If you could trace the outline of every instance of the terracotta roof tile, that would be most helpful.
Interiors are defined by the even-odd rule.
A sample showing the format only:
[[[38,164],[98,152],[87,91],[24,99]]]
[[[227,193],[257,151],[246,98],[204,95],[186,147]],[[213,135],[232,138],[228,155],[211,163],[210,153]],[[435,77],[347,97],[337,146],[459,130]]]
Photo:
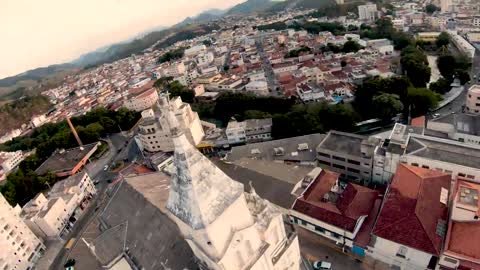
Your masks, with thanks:
[[[435,255],[439,255],[442,243],[442,237],[436,233],[437,224],[439,220],[447,221],[447,207],[440,202],[441,188],[449,189],[451,178],[449,174],[417,167],[400,164],[392,181],[390,189],[384,201],[384,204],[374,229],[372,233],[379,237]]]

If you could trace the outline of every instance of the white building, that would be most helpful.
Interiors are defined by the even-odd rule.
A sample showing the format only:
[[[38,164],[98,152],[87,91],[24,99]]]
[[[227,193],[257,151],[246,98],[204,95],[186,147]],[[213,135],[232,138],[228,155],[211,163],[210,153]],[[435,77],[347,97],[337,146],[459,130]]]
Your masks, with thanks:
[[[6,174],[7,173],[11,171],[17,167],[25,158],[22,151],[18,150],[20,151],[12,152],[0,152],[0,166]]]
[[[207,48],[205,45],[198,45],[187,49],[184,51],[184,55],[187,57],[192,57],[201,53],[206,52]]]
[[[378,13],[376,4],[367,4],[363,5],[359,5],[358,8],[359,20],[370,21],[374,21],[377,17],[377,13]]]
[[[22,207],[22,216],[26,223],[37,236],[45,239],[61,237],[68,233],[71,229],[76,219],[76,215],[81,213],[92,198],[96,193],[96,189],[93,182],[87,173],[83,172],[70,177],[64,180],[57,182],[50,190],[46,198],[41,192],[33,199]]]
[[[284,224],[282,213],[269,202],[259,197],[251,187],[251,193],[244,193],[244,185],[233,180],[218,168],[190,144],[185,135],[180,132],[174,116],[170,116],[174,134],[173,141],[175,148],[174,162],[177,168],[172,176],[170,192],[166,208],[171,213],[170,217],[178,226],[182,234],[196,256],[200,269],[223,270],[238,270],[245,269],[268,270],[300,270],[300,256],[298,238],[290,225]]]
[[[230,144],[235,144],[242,143],[246,142],[246,122],[239,122],[235,120],[229,122],[226,129],[226,133],[227,139]]]
[[[396,269],[411,270],[438,269],[435,268],[442,251],[443,242],[446,232],[447,216],[447,207],[451,178],[449,174],[437,171],[400,164],[385,197],[379,214],[372,232],[372,239],[368,248],[367,255],[386,263]]]
[[[466,106],[467,112],[471,114],[480,115],[480,85],[475,84],[470,87],[467,94]]]
[[[170,107],[172,107],[183,131],[189,139],[192,144],[197,145],[199,144],[205,135],[197,112],[193,111],[188,103],[183,103],[180,97],[176,97],[171,100],[169,106],[165,97],[162,97],[159,112],[156,113],[152,110],[147,110],[142,113],[142,118],[140,122],[138,136],[144,149],[149,152],[156,152],[160,151],[167,152],[173,151],[173,146],[171,138],[170,128],[166,117],[166,113]]]
[[[475,54],[475,47],[471,44],[465,39],[463,37],[452,31],[447,32],[449,33],[451,40],[453,43],[457,48],[459,50],[471,59],[473,59]]]
[[[174,78],[182,75],[186,72],[186,68],[185,65],[181,60],[180,62],[174,63],[172,63],[168,66],[164,68],[162,73],[163,77],[167,77],[169,76],[174,77]]]
[[[296,184],[292,193],[298,196],[293,205],[289,213],[291,222],[296,224],[319,235],[335,242],[339,245],[344,245],[351,248],[354,246],[360,231],[364,223],[368,223],[367,218],[374,220],[378,211],[381,200],[377,191],[372,190],[362,186],[350,183],[344,188],[339,184],[338,178],[341,174],[321,169],[317,167],[310,172],[306,177]],[[367,236],[370,232],[367,228],[366,232]],[[362,246],[368,244],[362,242]],[[375,204],[379,205],[375,208]]]
[[[10,270],[19,269],[32,269],[39,258],[45,250],[45,247],[41,240],[33,233],[20,217],[19,214],[21,210],[20,207],[12,208],[0,193],[0,269]]]
[[[245,90],[249,92],[251,92],[255,94],[264,96],[269,94],[268,84],[266,81],[262,81],[258,80],[260,81],[252,81],[246,85],[245,86]]]
[[[325,98],[325,94],[323,90],[315,87],[310,86],[306,84],[299,84],[301,85],[297,85],[297,94],[300,99],[304,102],[314,102],[318,101],[326,99]]]
[[[150,88],[150,89],[140,93],[131,94],[124,102],[124,105],[127,109],[139,112],[150,108],[157,102],[159,97],[158,94],[157,90],[154,88]]]
[[[200,67],[208,66],[209,65],[213,62],[215,58],[213,53],[211,52],[206,52],[208,53],[203,53],[198,55],[196,58],[197,62]]]
[[[451,11],[452,1],[453,0],[440,0],[440,4],[441,12],[444,13],[449,12]]]
[[[43,115],[37,115],[32,117],[31,120],[31,124],[32,122],[33,127],[38,127],[42,125],[42,124],[46,122],[46,116],[42,114]]]

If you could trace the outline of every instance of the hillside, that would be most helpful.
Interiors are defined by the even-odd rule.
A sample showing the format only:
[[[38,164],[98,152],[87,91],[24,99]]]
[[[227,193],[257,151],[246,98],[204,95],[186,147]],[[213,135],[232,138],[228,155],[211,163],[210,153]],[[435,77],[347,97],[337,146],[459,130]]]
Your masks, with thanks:
[[[283,11],[288,8],[307,9],[320,9],[333,4],[337,5],[336,4],[334,0],[287,0],[285,1],[276,3],[270,7],[265,10],[265,12],[270,13],[274,13]]]
[[[53,65],[46,67],[39,68],[33,69],[17,75],[5,78],[0,80],[0,87],[8,87],[12,86],[21,81],[35,80],[39,80],[45,77],[61,71],[70,70],[75,68],[74,64],[70,64],[66,63],[68,64]]]
[[[224,10],[216,9],[209,9],[193,17],[188,17],[181,22],[175,25],[174,27],[177,26],[182,26],[195,23],[203,23],[213,21],[222,17],[222,15],[226,13],[225,12]]]
[[[32,116],[39,114],[45,113],[50,109],[51,105],[49,101],[46,97],[38,95],[36,96],[26,97],[12,102],[7,104],[0,107],[0,123],[2,123],[0,126],[0,136],[12,129],[18,128],[24,123],[28,123]]]
[[[227,11],[226,15],[236,15],[247,14],[265,11],[267,9],[273,6],[279,2],[268,0],[248,0],[245,2],[237,5],[231,8]]]

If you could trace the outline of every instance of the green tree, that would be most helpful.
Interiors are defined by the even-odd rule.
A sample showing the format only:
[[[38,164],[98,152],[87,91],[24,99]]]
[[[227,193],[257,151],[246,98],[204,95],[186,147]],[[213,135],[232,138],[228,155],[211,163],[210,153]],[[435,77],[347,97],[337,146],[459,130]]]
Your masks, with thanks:
[[[425,87],[427,83],[430,79],[431,74],[431,70],[429,66],[428,67],[428,62],[425,54],[414,46],[408,46],[402,50],[401,55],[401,62],[403,70],[405,74],[409,79],[413,86],[418,87]]]
[[[442,48],[440,47],[447,46],[449,44],[450,40],[448,33],[444,32],[443,32],[437,37],[436,42],[436,44],[437,48]]]
[[[382,93],[382,94],[375,96],[372,100],[372,104],[374,109],[377,113],[379,118],[384,119],[390,119],[403,110],[404,108],[399,96],[395,94]]]
[[[459,79],[461,84],[464,85],[468,82],[470,81],[470,76],[468,72],[464,70],[460,69],[456,69],[458,70],[455,70],[455,76]]]
[[[430,3],[431,4],[427,4],[425,8],[425,12],[429,14],[431,14],[440,9],[435,5]]]
[[[247,110],[246,112],[245,110],[244,117],[246,119],[259,119],[270,118],[273,116],[270,114],[262,111],[256,110]]]
[[[153,85],[157,90],[162,91],[163,91],[165,87],[173,81],[174,77],[172,76],[165,76],[167,77],[162,77],[156,80]]]
[[[432,91],[443,95],[451,90],[451,81],[444,78],[441,78],[435,82],[431,83],[429,86],[430,90],[432,90]]]
[[[177,81],[173,81],[167,87],[169,91],[170,97],[174,97],[179,96],[181,97],[182,101],[189,103],[193,103],[195,96],[194,92],[192,90],[188,89],[180,83]]]
[[[355,41],[351,40],[350,40],[346,42],[345,43],[342,48],[342,52],[347,53],[360,51],[359,50],[363,47]]]
[[[427,114],[430,110],[436,108],[439,102],[443,98],[439,94],[425,88],[408,88],[408,95],[410,110],[412,117],[415,117]]]

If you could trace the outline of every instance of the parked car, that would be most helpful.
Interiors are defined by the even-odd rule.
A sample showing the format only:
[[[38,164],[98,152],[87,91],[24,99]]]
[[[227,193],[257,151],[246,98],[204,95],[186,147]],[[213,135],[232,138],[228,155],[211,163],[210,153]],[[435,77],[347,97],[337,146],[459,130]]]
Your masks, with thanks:
[[[315,270],[331,270],[333,269],[331,264],[330,262],[322,261],[317,261],[312,264],[312,265]]]
[[[434,116],[432,117],[436,118],[440,117],[440,114],[438,113],[436,113],[432,115]]]
[[[74,270],[74,265],[76,264],[76,260],[72,258],[73,259],[70,259],[64,264],[65,270]]]
[[[110,166],[106,165],[104,167],[104,171],[108,170],[108,167]]]
[[[93,184],[96,185],[97,185],[101,182],[97,179],[95,180],[94,180]]]

